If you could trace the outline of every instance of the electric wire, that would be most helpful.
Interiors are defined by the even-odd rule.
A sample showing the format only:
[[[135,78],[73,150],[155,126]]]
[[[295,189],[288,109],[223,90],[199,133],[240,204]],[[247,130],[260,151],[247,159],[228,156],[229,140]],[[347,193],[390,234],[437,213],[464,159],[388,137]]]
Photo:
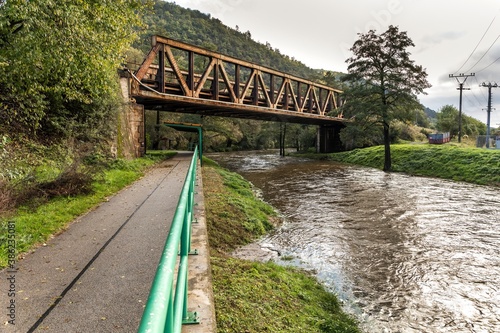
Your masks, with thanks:
[[[479,73],[485,70],[490,67],[494,64],[499,60],[500,60],[500,57],[499,57],[487,66],[478,71],[475,72],[478,73]]]
[[[465,113],[465,110],[470,109],[468,110],[473,110],[477,108],[477,107],[470,98],[466,95],[464,95],[466,103],[463,104],[465,104],[462,111]]]
[[[495,20],[496,18],[496,16],[495,16],[490,23],[486,30],[477,44],[471,53],[466,60],[462,65],[455,73],[458,73],[470,59],[475,52],[478,47],[488,32],[491,26]]]
[[[474,65],[468,70],[465,72],[470,72],[484,57],[491,49],[500,37],[500,35],[498,35],[494,41],[486,51]]]
[[[464,95],[465,99],[465,104],[463,109],[463,113],[469,117],[473,118],[477,120],[482,121],[479,119],[482,115],[481,110],[485,110],[480,106],[479,106],[472,100],[466,95]]]
[[[481,106],[478,106],[476,102],[466,95],[464,95],[465,99],[465,103],[466,102],[463,109],[465,110],[469,110],[466,112],[469,113],[472,111],[482,110]]]
[[[484,100],[487,100],[487,96],[482,88],[481,90],[480,88],[480,91]],[[478,80],[477,77],[478,76],[474,76],[473,78],[475,81],[477,85],[477,86],[481,86],[481,85]]]
[[[471,86],[467,83],[467,87],[469,88],[472,95],[476,101],[477,102],[477,106],[481,106],[482,104],[482,103],[478,98]],[[479,84],[478,85],[479,87]]]
[[[482,103],[474,92],[475,88],[474,90],[468,81],[464,85],[470,92],[470,93],[464,94],[465,101],[464,109],[468,109],[468,110],[473,112],[481,110],[483,105]],[[471,94],[473,98],[470,97]]]

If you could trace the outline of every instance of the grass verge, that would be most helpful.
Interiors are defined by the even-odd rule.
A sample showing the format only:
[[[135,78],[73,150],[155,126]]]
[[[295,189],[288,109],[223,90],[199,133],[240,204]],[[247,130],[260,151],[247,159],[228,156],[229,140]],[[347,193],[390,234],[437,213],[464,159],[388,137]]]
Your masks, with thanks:
[[[336,296],[326,291],[315,279],[305,272],[292,268],[279,266],[273,263],[260,263],[228,257],[227,253],[241,245],[251,242],[271,229],[277,217],[271,207],[255,197],[250,184],[241,177],[220,167],[212,161],[204,160],[203,179],[208,232],[211,251],[211,261],[218,332],[346,332],[360,332],[354,319],[343,312]]]
[[[68,196],[58,196],[41,205],[34,208],[30,205],[19,207],[14,213],[0,219],[0,269],[6,267],[8,262],[7,240],[9,222],[14,223],[15,227],[16,250],[20,255],[31,250],[37,246],[43,243],[53,235],[63,231],[71,221],[103,201],[108,197],[141,177],[147,168],[160,161],[175,155],[175,152],[166,152],[162,153],[149,154],[145,157],[129,161],[117,160],[92,182],[92,192],[86,195]]]
[[[262,201],[256,199],[250,184],[239,175],[222,168],[209,159],[204,159],[203,176],[204,191],[206,204],[206,217],[209,222],[207,226],[208,230],[210,247],[212,252],[225,254],[235,249],[239,246],[252,242],[255,238],[263,235],[272,229],[277,220],[277,216],[273,208]]]
[[[392,172],[402,172],[412,175],[432,177],[462,181],[483,185],[500,186],[500,150],[490,150],[475,148],[463,147],[453,144],[438,145],[422,144],[397,144],[391,146],[392,166]],[[346,152],[327,154],[293,154],[297,156],[318,159],[324,159],[382,169],[384,156],[384,146],[375,146]]]

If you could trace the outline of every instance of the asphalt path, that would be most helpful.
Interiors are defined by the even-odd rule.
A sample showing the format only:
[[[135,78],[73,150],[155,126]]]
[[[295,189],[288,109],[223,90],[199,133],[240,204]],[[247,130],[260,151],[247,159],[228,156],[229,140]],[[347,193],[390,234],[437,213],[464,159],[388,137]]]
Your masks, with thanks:
[[[149,171],[144,177],[69,225],[65,231],[54,237],[18,262],[18,270],[16,274],[16,325],[2,325],[0,331],[19,332],[136,332],[138,327],[156,269],[171,223],[192,155],[180,153],[174,158]],[[5,277],[2,282],[2,291],[7,289]],[[4,271],[1,276],[6,277],[8,272]],[[2,305],[4,314],[8,310]]]

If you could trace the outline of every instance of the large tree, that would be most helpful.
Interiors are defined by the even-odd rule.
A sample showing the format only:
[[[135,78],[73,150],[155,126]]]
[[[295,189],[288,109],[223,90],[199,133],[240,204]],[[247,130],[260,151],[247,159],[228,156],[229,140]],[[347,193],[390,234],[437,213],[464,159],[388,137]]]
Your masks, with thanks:
[[[82,133],[101,128],[112,120],[115,105],[113,99],[119,91],[117,84],[117,71],[123,58],[124,51],[135,38],[135,30],[140,21],[138,13],[147,1],[141,0],[90,1],[80,0],[9,0],[0,4],[0,130],[24,132],[40,132],[47,136],[75,135],[75,132]]]
[[[424,89],[430,87],[425,69],[414,63],[407,48],[415,46],[413,42],[404,31],[400,31],[397,26],[389,26],[388,30],[381,34],[377,34],[374,30],[361,34],[351,49],[353,56],[347,59],[348,67],[348,73],[343,79],[349,85],[346,94],[346,103],[344,107],[344,113],[348,116],[354,117],[356,126],[376,125],[380,126],[383,132],[383,139],[385,148],[384,171],[391,171],[391,161],[390,146],[391,140],[390,131],[391,121],[410,119],[414,117],[416,109],[422,108],[417,98],[418,94],[424,93]]]

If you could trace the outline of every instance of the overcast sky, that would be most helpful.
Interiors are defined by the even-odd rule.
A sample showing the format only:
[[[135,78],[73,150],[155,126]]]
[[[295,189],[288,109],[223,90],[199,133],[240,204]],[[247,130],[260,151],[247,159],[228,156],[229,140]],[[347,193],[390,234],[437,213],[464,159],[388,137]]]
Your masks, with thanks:
[[[400,30],[406,31],[416,46],[409,50],[416,63],[426,68],[432,88],[426,90],[427,94],[420,96],[420,102],[437,111],[447,103],[459,107],[459,94],[457,80],[449,78],[449,74],[475,73],[475,77],[469,77],[464,86],[471,89],[463,92],[463,112],[486,123],[488,88],[479,87],[481,83],[500,82],[500,0],[357,0],[353,1],[329,0],[177,0],[170,1],[187,8],[196,9],[219,19],[226,25],[232,28],[238,27],[241,32],[249,31],[253,39],[262,43],[270,42],[271,46],[313,68],[346,72],[346,60],[349,55],[349,49],[357,38],[357,33],[364,33],[371,29],[382,32],[390,25],[399,26]],[[500,126],[500,87],[492,89],[493,99],[492,127]]]

